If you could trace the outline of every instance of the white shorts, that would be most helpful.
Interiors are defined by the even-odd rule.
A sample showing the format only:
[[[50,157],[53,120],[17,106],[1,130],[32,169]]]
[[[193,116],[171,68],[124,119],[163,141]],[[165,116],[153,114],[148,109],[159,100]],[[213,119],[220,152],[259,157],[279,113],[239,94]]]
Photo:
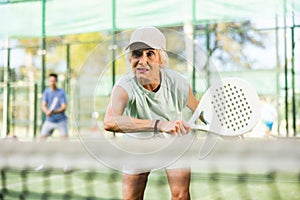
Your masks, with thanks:
[[[58,122],[54,122],[48,121],[46,120],[43,125],[41,131],[41,135],[46,136],[48,136],[52,134],[55,129],[57,129],[61,135],[67,136],[68,134],[68,122],[69,121],[65,120]]]

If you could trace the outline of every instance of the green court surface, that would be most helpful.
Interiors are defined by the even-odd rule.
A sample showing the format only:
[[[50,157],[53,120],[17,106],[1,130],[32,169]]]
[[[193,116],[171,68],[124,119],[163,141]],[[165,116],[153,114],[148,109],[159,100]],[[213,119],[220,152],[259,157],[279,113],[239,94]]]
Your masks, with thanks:
[[[55,200],[64,199],[121,199],[121,173],[117,171],[71,171],[57,170],[53,171],[44,169],[39,171],[29,170],[2,170],[2,178],[1,199],[6,199],[10,200],[19,199],[51,199]],[[261,174],[241,174],[219,173],[192,172],[191,195],[192,199],[210,200],[214,199],[235,200],[259,199],[268,200],[296,200],[300,199],[300,185],[299,174],[277,173],[272,172]],[[170,199],[170,192],[168,186],[167,179],[163,170],[153,172],[149,177],[149,182],[145,194],[145,199]]]
[[[198,138],[183,155],[179,161],[184,162],[190,162],[192,173],[190,190],[192,199],[211,200],[300,200],[300,182],[299,158],[300,149],[299,140],[293,139],[263,139],[225,140],[220,140],[211,153],[204,159],[198,159],[199,147],[204,141]],[[0,200],[13,200],[22,199],[35,200],[39,199],[60,200],[72,199],[77,200],[110,200],[122,198],[122,174],[120,170],[113,170],[102,165],[90,156],[79,141],[67,142],[6,142],[0,142],[0,181]],[[160,199],[171,199],[167,178],[164,169],[155,170],[150,174],[145,194],[145,199],[155,200]],[[86,141],[92,140],[98,151],[94,151],[95,155],[99,152],[105,151],[105,143],[99,139],[89,137]],[[116,164],[124,164],[128,158],[120,154],[113,154]],[[160,151],[159,159],[165,159],[174,149],[167,152]],[[144,141],[143,146],[164,141],[160,140]],[[140,148],[141,141],[133,140],[132,144]],[[124,142],[128,140],[115,138],[108,140]]]

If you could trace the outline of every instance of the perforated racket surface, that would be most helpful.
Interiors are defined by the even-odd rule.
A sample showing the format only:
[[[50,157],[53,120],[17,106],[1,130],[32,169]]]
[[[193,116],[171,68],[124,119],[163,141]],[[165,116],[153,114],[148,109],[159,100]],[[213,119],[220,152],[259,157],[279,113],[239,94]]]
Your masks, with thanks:
[[[249,132],[257,123],[260,118],[260,102],[256,92],[248,82],[239,78],[231,77],[229,78],[225,78],[214,84],[206,91],[192,116],[188,122],[192,129],[206,131],[223,136],[237,136]],[[201,113],[203,113],[205,120],[209,123],[206,125],[200,125],[196,123]]]

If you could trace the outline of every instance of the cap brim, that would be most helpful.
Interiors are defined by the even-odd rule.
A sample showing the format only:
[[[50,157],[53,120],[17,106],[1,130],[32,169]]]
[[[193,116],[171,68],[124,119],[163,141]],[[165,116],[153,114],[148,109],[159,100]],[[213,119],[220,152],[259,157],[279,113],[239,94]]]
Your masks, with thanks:
[[[128,44],[125,49],[125,50],[129,49],[130,51],[137,50],[152,48],[156,48],[154,47],[153,47],[150,45],[143,42],[134,42],[129,44]]]

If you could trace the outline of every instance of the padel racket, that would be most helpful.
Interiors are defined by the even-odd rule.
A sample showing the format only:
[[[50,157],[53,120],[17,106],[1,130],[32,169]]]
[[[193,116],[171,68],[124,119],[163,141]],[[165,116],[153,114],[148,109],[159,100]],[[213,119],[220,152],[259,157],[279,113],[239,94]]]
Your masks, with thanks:
[[[50,105],[49,109],[52,113],[55,109],[56,105],[58,102],[58,97],[55,97],[52,101],[51,105]]]
[[[196,130],[207,131],[207,132],[222,136],[238,136],[248,132],[255,126],[260,118],[260,101],[256,92],[249,83],[239,78],[232,77],[228,78],[225,78],[214,84],[206,91],[192,116],[191,117],[188,122],[192,129]],[[204,119],[208,122],[207,125],[200,125],[195,122],[199,119],[200,114],[203,114]]]
[[[239,136],[250,131],[257,123],[260,118],[260,108],[261,106],[260,101],[256,92],[249,83],[239,78],[232,77],[230,78],[226,78],[214,84],[206,91],[192,116],[188,122],[193,130],[207,131],[207,135],[199,153],[199,159],[203,159],[208,156],[215,146],[219,138],[218,136]],[[196,123],[201,113],[207,124],[205,125],[200,125]]]

